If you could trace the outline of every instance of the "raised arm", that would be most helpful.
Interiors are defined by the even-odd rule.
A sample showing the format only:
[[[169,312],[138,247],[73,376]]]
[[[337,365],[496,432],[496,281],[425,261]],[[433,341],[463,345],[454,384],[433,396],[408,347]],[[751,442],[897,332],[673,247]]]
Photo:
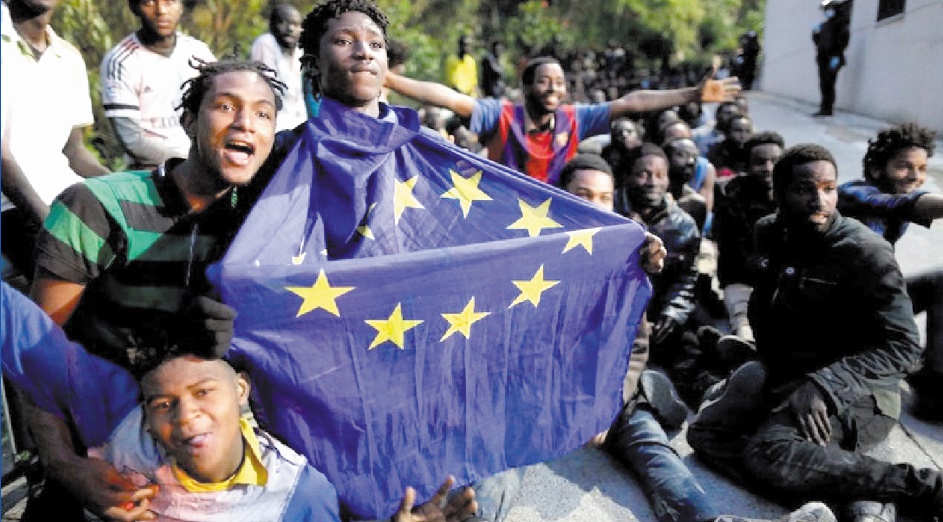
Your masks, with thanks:
[[[417,80],[396,74],[392,72],[387,72],[384,85],[391,90],[399,94],[423,103],[447,109],[462,117],[470,117],[477,101],[472,97],[454,90],[442,84],[434,82]]]
[[[943,218],[943,194],[927,193],[920,196],[914,205],[913,212],[913,216],[914,220],[934,220]]]
[[[686,88],[667,90],[638,90],[630,92],[618,99],[610,102],[610,120],[635,113],[654,111],[693,102],[710,102],[731,100],[741,89],[739,81],[735,76],[721,80],[712,80],[706,79],[696,86]]]

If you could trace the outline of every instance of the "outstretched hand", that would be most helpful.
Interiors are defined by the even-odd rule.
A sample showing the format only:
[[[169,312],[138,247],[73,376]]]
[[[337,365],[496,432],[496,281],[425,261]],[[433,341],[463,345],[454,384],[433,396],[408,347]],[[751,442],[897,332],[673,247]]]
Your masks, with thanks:
[[[413,488],[407,487],[399,509],[392,518],[392,522],[460,522],[476,514],[478,507],[474,497],[474,489],[466,488],[460,493],[448,499],[448,494],[455,482],[454,478],[449,476],[433,497],[428,501],[414,508],[416,493]]]
[[[742,89],[738,77],[730,77],[719,80],[714,80],[713,77],[716,72],[716,68],[711,68],[704,76],[698,84],[701,102],[719,102],[732,101],[735,96],[740,93]]]
[[[808,440],[824,447],[831,439],[832,431],[828,411],[828,406],[822,393],[813,382],[807,381],[793,392],[783,403],[773,409],[773,413],[789,409],[799,426],[800,433]]]

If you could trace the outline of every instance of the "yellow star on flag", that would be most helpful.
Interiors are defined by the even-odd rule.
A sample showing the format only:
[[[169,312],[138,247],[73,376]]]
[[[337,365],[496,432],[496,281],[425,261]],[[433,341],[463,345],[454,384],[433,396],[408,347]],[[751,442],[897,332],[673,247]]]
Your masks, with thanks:
[[[424,208],[422,204],[417,200],[413,194],[414,189],[419,177],[416,176],[405,181],[395,180],[394,195],[394,224],[398,224],[399,220],[406,208]]]
[[[506,228],[509,230],[527,230],[530,237],[535,237],[539,235],[542,229],[549,228],[559,228],[563,226],[547,216],[552,198],[545,201],[536,207],[532,207],[522,200],[518,199],[522,217]]]
[[[295,317],[299,317],[316,309],[320,308],[340,318],[339,310],[335,299],[355,289],[355,287],[331,287],[323,268],[321,269],[318,277],[315,283],[310,287],[298,287],[290,286],[285,288],[304,299]]]
[[[360,225],[356,230],[364,237],[372,240],[376,240],[374,236],[371,229],[369,227],[369,219],[372,212],[376,206],[376,203],[372,203],[369,207],[367,212],[367,216],[364,220],[364,224]]]
[[[401,303],[398,303],[388,319],[382,320],[365,320],[366,323],[378,331],[377,335],[367,350],[372,350],[377,346],[387,341],[392,341],[399,349],[404,350],[405,332],[417,326],[423,322],[422,320],[405,320],[402,315],[401,307]]]
[[[463,334],[466,339],[470,338],[470,330],[472,325],[490,314],[490,312],[475,312],[475,299],[473,296],[461,313],[453,314],[441,314],[449,322],[450,326],[448,330],[439,341],[444,341],[453,334],[457,332]]]
[[[581,245],[591,256],[593,252],[593,237],[602,227],[596,227],[598,228],[580,230],[567,232],[569,239],[562,253],[565,253]]]
[[[458,199],[463,212],[464,217],[467,218],[473,202],[478,201],[490,201],[493,199],[478,187],[480,183],[482,175],[482,171],[478,171],[467,179],[451,169],[450,172],[453,184],[453,188],[443,194],[441,198]]]
[[[543,292],[558,284],[560,281],[544,280],[544,265],[541,265],[533,278],[528,281],[512,281],[515,286],[522,292],[511,304],[508,308],[511,308],[525,301],[530,301],[536,307],[539,305],[540,299]]]

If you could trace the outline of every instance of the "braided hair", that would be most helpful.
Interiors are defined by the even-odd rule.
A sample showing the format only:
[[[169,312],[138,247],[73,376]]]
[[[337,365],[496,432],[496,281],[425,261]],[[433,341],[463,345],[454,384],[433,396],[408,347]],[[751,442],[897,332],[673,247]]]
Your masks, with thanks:
[[[277,79],[277,74],[274,70],[263,63],[258,61],[240,60],[227,58],[214,62],[206,62],[197,58],[190,60],[190,65],[199,71],[199,75],[186,81],[182,86],[184,90],[181,103],[176,109],[182,109],[181,122],[186,124],[184,120],[187,114],[197,115],[205,95],[212,87],[217,76],[225,73],[246,71],[256,73],[268,83],[274,93],[277,111],[282,108],[282,97],[287,87],[285,83]]]

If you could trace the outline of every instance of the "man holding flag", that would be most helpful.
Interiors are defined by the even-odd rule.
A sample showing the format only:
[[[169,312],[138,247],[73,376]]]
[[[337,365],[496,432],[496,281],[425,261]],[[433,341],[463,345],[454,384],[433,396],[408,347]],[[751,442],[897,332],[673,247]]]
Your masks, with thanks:
[[[372,3],[356,0],[332,0],[313,9],[302,26],[303,64],[322,101],[319,116],[291,133],[290,149],[222,261],[209,270],[225,301],[239,312],[231,357],[252,370],[254,409],[261,425],[306,456],[336,485],[342,503],[357,517],[379,517],[392,511],[404,479],[417,486],[420,498],[430,494],[447,467],[463,485],[503,471],[563,456],[609,426],[618,412],[631,343],[651,291],[637,252],[645,237],[640,226],[422,132],[416,112],[377,101],[387,70],[385,17]]]
[[[386,73],[386,19],[372,3],[359,0],[330,0],[309,14],[302,37],[306,66],[322,99],[321,115],[291,133],[297,140],[271,180],[257,176],[252,185],[268,185],[223,260],[208,274],[226,302],[240,312],[231,357],[250,368],[255,387],[254,406],[261,425],[304,455],[336,485],[341,501],[353,517],[381,517],[396,510],[405,483],[418,484],[418,498],[430,498],[448,467],[463,484],[509,469],[554,458],[577,448],[611,423],[621,404],[620,386],[628,364],[629,349],[651,290],[636,252],[645,235],[637,224],[591,207],[566,194],[424,134],[414,111],[387,106],[376,101]]]

